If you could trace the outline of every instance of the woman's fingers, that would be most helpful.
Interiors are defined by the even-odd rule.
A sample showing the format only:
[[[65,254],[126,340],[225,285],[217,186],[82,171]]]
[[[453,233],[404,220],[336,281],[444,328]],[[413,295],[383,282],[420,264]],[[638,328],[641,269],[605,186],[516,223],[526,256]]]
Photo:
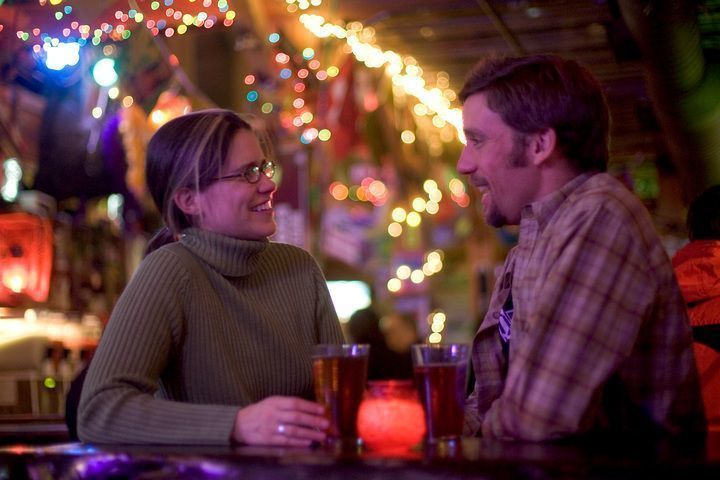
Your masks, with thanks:
[[[280,411],[277,416],[279,421],[285,424],[289,424],[307,427],[314,429],[324,430],[328,428],[329,422],[324,416],[305,413],[298,411]]]
[[[233,438],[241,443],[254,444],[301,446],[308,446],[314,441],[321,442],[326,438],[325,431],[330,424],[324,416],[324,408],[317,403],[293,397],[281,397],[277,396],[268,398],[238,411],[233,430]]]
[[[278,435],[288,438],[306,439],[312,441],[323,441],[325,438],[325,432],[317,429],[295,424],[286,424],[284,423],[279,425],[283,428],[278,430]]]
[[[281,397],[277,396],[275,397],[270,397],[264,401],[266,401],[275,403],[279,409],[284,410],[303,412],[311,414],[320,415],[324,415],[324,407],[318,403],[295,397]]]

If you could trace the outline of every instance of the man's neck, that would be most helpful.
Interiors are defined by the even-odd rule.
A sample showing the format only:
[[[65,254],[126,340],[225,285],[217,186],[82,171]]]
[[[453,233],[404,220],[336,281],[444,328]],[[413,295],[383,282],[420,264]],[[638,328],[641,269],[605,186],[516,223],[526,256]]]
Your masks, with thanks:
[[[536,201],[559,190],[573,179],[582,173],[575,168],[563,157],[557,157],[547,162],[540,167],[540,171],[541,179],[537,194]]]

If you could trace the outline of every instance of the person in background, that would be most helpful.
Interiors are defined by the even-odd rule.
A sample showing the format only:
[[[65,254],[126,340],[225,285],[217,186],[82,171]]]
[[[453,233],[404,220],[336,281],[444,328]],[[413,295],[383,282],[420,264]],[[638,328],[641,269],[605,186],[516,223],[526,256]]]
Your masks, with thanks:
[[[687,218],[687,229],[690,242],[676,253],[672,260],[675,271],[689,314],[695,340],[694,352],[699,371],[704,403],[710,431],[720,431],[720,184],[707,189],[692,201],[689,207]]]
[[[167,226],[151,240],[148,253],[118,300],[86,376],[79,407],[78,432],[82,441],[107,443],[202,444],[242,443],[305,446],[324,440],[327,424],[322,407],[313,401],[311,352],[316,343],[342,343],[343,337],[322,272],[310,254],[296,247],[267,241],[275,231],[273,204],[275,163],[267,157],[251,125],[230,110],[205,110],[175,118],[159,129],[148,144],[146,171],[148,186]]]
[[[387,345],[390,350],[404,356],[408,359],[408,365],[412,366],[410,351],[412,345],[421,342],[418,334],[417,323],[415,314],[394,312],[382,317],[380,324]],[[410,370],[412,374],[412,368]]]
[[[381,319],[372,306],[352,313],[348,322],[348,332],[355,343],[366,343],[370,345],[368,364],[368,380],[397,379],[410,379],[413,375],[412,361],[409,344],[405,345],[407,341],[407,324],[397,322],[405,322],[401,314],[391,314]]]
[[[692,349],[691,330],[672,267],[645,207],[626,187],[607,173],[609,113],[598,81],[576,63],[550,54],[515,58],[491,58],[479,63],[471,72],[459,96],[463,104],[463,128],[467,141],[456,166],[482,194],[482,212],[487,223],[495,227],[520,224],[518,245],[511,250],[496,282],[488,311],[474,339],[472,358],[476,382],[466,406],[466,434],[506,439],[541,441],[594,432],[675,433],[705,430],[705,422]]]

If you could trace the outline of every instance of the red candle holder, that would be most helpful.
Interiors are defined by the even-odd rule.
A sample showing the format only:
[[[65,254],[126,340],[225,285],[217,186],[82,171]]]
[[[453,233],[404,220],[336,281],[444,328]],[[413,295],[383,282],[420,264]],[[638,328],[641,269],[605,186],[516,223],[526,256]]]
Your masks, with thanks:
[[[357,428],[359,435],[368,449],[383,452],[405,452],[422,441],[426,429],[424,413],[412,381],[385,380],[368,382],[368,387],[358,411]]]

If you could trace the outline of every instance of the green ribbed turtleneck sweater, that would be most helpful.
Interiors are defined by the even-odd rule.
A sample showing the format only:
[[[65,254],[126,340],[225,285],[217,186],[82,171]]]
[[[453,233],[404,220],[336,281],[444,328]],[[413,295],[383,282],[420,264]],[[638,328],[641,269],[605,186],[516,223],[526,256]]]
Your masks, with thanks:
[[[245,241],[197,229],[185,230],[179,242],[164,246],[146,257],[120,297],[92,361],[84,386],[79,410],[78,431],[82,441],[110,443],[201,444],[228,444],[237,409],[273,395],[297,396],[312,399],[311,349],[315,343],[342,343],[342,333],[322,274],[315,261],[307,252],[289,245],[264,241]]]

